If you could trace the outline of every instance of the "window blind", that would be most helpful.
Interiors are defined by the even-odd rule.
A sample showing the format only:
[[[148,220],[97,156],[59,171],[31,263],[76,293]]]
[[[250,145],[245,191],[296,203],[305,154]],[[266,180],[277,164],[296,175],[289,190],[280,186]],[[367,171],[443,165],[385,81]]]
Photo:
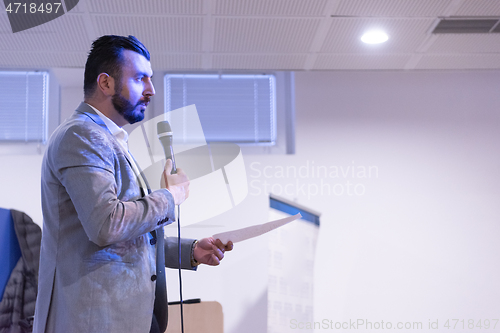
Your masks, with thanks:
[[[183,74],[166,74],[165,79],[165,108],[166,112],[190,105],[195,104],[205,136],[207,141],[261,144],[274,144],[276,139],[276,87],[274,75],[241,75]],[[183,133],[188,139],[190,133]]]
[[[7,142],[36,142],[45,143],[47,136],[48,85],[49,76],[47,72],[28,72],[0,71],[0,141]]]

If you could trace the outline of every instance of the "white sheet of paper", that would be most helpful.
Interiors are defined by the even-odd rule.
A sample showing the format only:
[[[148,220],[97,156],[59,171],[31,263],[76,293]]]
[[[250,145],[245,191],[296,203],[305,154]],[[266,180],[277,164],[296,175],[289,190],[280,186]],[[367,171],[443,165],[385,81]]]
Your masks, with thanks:
[[[227,244],[230,240],[234,243],[238,242],[259,236],[273,230],[286,224],[302,217],[300,213],[281,219],[261,224],[230,231],[219,233],[212,236],[215,239],[220,239],[223,244]]]

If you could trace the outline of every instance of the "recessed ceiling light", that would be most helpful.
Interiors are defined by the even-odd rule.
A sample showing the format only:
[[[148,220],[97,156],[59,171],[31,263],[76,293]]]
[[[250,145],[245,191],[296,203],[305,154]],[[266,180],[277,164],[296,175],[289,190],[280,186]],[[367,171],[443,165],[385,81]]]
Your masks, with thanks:
[[[387,41],[389,37],[388,36],[385,32],[381,31],[369,31],[362,36],[361,39],[364,43],[371,44],[376,44],[383,43]]]

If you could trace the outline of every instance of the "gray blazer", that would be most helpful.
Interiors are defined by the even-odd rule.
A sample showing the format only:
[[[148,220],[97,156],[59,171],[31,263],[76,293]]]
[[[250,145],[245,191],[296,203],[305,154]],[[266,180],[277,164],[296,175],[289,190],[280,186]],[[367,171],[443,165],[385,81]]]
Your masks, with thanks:
[[[143,197],[135,174],[127,156],[100,118],[87,104],[82,103],[71,117],[58,127],[51,137],[43,160],[42,171],[42,206],[44,221],[43,225],[38,292],[35,315],[34,332],[66,333],[115,332],[149,332],[153,311],[155,283],[155,249],[150,232],[175,221],[173,196],[164,188]],[[166,265],[173,268],[177,265],[177,240],[167,238],[165,247]],[[191,268],[191,248],[194,240],[182,240],[182,256],[183,268]]]

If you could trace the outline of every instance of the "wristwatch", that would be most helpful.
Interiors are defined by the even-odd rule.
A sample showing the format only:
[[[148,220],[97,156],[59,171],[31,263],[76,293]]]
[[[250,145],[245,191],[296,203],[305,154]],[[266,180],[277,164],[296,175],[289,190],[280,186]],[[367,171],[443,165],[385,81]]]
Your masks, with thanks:
[[[198,240],[195,240],[192,245],[191,252],[191,266],[194,267],[198,266],[200,264],[194,257],[194,250],[198,242]]]

